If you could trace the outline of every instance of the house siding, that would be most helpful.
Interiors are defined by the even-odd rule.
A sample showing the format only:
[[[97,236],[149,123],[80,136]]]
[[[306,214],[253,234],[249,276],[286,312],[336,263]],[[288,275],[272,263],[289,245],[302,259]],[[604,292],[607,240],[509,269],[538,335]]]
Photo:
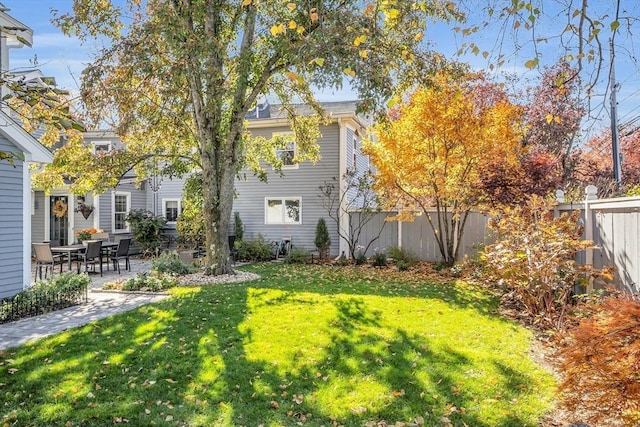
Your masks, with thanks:
[[[24,229],[23,218],[23,162],[15,160],[15,168],[6,161],[0,161],[0,237],[0,284],[0,298],[10,297],[22,290],[24,269],[23,254]],[[16,152],[15,146],[5,139],[0,137],[0,151],[11,152]]]
[[[321,128],[322,137],[318,141],[321,159],[315,164],[308,161],[300,163],[298,169],[283,169],[284,177],[267,167],[267,183],[262,182],[249,171],[242,171],[246,178],[235,182],[237,198],[234,202],[233,212],[239,212],[243,223],[245,239],[254,239],[261,233],[268,241],[279,241],[285,236],[291,236],[293,246],[314,250],[315,230],[319,218],[325,218],[331,237],[331,254],[338,254],[339,240],[336,226],[320,203],[319,188],[324,182],[339,178],[339,155],[340,127],[336,122]],[[265,201],[266,197],[283,198],[301,198],[301,224],[265,224]],[[260,129],[251,129],[252,135],[270,137],[275,133],[281,133],[291,131],[287,126]]]

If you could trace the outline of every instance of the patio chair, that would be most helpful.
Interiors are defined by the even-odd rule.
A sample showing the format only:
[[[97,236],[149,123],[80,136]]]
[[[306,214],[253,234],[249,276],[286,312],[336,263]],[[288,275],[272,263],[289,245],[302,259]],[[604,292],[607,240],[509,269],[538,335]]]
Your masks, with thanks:
[[[34,281],[37,281],[38,273],[41,281],[42,279],[42,268],[45,267],[45,280],[47,277],[48,270],[51,269],[51,274],[53,277],[55,265],[60,265],[60,274],[62,270],[65,260],[63,256],[52,254],[50,243],[33,243],[33,245],[36,262],[34,277]]]
[[[119,275],[121,273],[120,266],[120,260],[125,260],[125,269],[129,271],[131,270],[130,264],[129,249],[131,242],[131,238],[124,238],[119,241],[117,248],[111,250],[108,255],[109,260],[113,262],[114,270],[118,269],[117,270]]]
[[[77,272],[80,273],[80,268],[82,263],[84,266],[85,272],[89,272],[88,267],[90,263],[92,266],[92,272],[96,273],[96,263],[100,264],[99,265],[100,271],[100,275],[103,276],[102,261],[102,241],[99,240],[95,241],[87,241],[86,249],[83,253],[79,253],[73,261],[77,263]]]

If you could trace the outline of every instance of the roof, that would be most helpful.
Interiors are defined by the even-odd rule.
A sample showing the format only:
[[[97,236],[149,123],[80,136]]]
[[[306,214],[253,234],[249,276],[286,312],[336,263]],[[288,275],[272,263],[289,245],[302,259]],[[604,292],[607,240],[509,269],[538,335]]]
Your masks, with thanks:
[[[30,134],[24,130],[21,126],[5,113],[0,110],[0,134],[4,136],[22,152],[26,154],[26,160],[31,162],[44,163],[51,163],[53,159],[53,154]]]
[[[11,9],[6,8],[4,4],[0,3],[0,31],[7,40],[7,43],[20,46],[25,45],[31,47],[33,43],[33,30],[29,27],[6,13]]]
[[[266,104],[260,104],[254,109],[249,112],[246,117],[249,121],[249,127],[260,127],[279,123],[283,123],[287,121],[287,110],[280,104]],[[367,119],[357,113],[357,107],[358,101],[351,101],[325,102],[320,103],[327,116],[333,119],[352,119],[358,122],[362,125],[366,124]],[[294,104],[293,107],[298,115],[311,115],[313,112],[312,108],[307,104]]]

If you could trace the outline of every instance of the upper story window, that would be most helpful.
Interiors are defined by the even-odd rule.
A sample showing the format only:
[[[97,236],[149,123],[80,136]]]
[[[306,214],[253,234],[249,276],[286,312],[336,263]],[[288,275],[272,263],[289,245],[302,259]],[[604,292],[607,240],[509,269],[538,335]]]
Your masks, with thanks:
[[[163,209],[164,215],[168,223],[176,222],[177,218],[181,212],[181,201],[178,199],[163,199]]]
[[[125,192],[117,192],[114,194],[113,205],[113,228],[114,232],[129,232],[129,226],[127,222],[126,223],[126,218],[130,210],[131,204],[131,193]]]
[[[112,145],[110,141],[93,141],[92,144],[94,154],[106,153],[112,150]]]
[[[286,143],[284,147],[276,149],[276,157],[282,161],[282,169],[297,169],[299,164],[294,161],[297,152],[297,148],[293,131],[288,133],[282,133],[274,134],[274,136],[281,136],[286,138]]]
[[[265,224],[301,224],[301,198],[297,197],[292,197],[280,198],[270,197],[265,199]]]

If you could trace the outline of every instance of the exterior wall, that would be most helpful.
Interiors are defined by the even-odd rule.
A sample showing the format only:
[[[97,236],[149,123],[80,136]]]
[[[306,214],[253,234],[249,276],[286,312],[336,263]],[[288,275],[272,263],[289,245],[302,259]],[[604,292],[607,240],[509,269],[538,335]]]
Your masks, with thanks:
[[[45,195],[43,191],[34,191],[34,201],[31,218],[32,229],[31,242],[33,243],[38,242],[42,242],[46,240],[45,233]]]
[[[24,228],[23,219],[23,162],[16,160],[15,168],[6,161],[0,161],[0,298],[10,297],[22,290],[24,274],[24,237],[23,232]],[[4,138],[0,138],[0,151],[11,152],[16,152],[15,147]]]
[[[330,253],[336,256],[339,252],[339,239],[336,226],[321,205],[319,196],[319,186],[324,183],[340,176],[339,161],[340,128],[336,122],[321,128],[322,137],[319,141],[321,159],[315,165],[307,161],[300,163],[297,169],[283,169],[284,176],[280,177],[276,172],[268,169],[268,183],[261,182],[250,171],[246,171],[246,180],[236,180],[237,198],[234,202],[233,212],[239,212],[245,229],[244,234],[246,239],[256,238],[261,233],[268,241],[280,241],[283,236],[291,236],[293,245],[315,251],[315,229],[319,218],[323,217],[327,223],[332,243]],[[301,224],[274,225],[265,223],[265,201],[266,197],[301,197]],[[252,134],[270,137],[275,133],[288,132],[289,128],[284,126],[261,129],[252,129]]]

